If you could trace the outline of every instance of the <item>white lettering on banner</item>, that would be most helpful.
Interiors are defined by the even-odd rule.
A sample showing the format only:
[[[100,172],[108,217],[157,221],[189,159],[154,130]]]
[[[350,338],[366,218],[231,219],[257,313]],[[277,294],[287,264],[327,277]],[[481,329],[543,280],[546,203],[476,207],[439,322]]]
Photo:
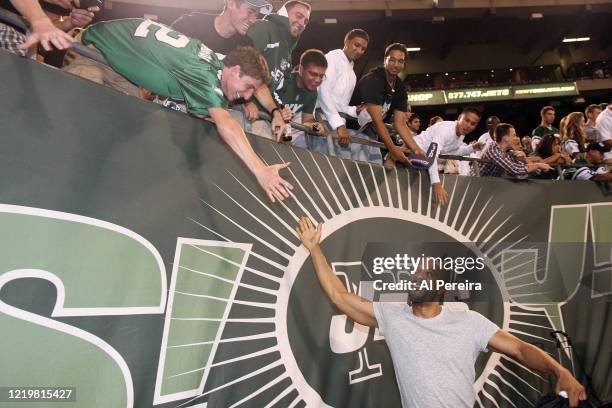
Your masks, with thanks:
[[[346,326],[348,318],[345,314],[340,315],[335,315],[331,318],[329,335],[330,349],[337,354],[342,354],[354,352],[358,352],[360,364],[356,369],[349,371],[349,383],[352,384],[365,381],[374,378],[382,376],[383,372],[381,364],[371,365],[368,359],[367,352],[365,345],[370,335],[370,328],[353,321],[353,330],[349,333],[346,332]],[[348,291],[361,296],[361,288],[350,282],[349,277],[346,271],[350,268],[357,268],[358,273],[362,267],[362,262],[337,262],[332,264],[332,268],[334,272],[343,282]],[[380,336],[379,338],[373,338],[373,341],[382,340]],[[365,359],[365,367],[363,363]]]

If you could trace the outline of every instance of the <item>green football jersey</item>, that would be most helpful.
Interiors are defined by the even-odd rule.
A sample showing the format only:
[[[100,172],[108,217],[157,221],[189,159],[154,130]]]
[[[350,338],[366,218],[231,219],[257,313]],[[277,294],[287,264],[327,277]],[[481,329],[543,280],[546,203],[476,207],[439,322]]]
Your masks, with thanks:
[[[192,39],[154,21],[139,19],[122,19],[95,24],[84,31],[82,39],[84,44],[92,44],[102,52],[113,69],[133,83],[161,96],[185,102],[189,113],[200,115],[209,115],[208,108],[226,108],[228,103],[220,87],[220,80],[223,64],[212,51],[196,39]]]
[[[317,91],[309,91],[305,88],[299,88],[298,83],[298,72],[293,71],[286,77],[282,88],[273,92],[273,97],[279,106],[289,105],[294,114],[303,113],[314,115],[315,108],[318,94]]]

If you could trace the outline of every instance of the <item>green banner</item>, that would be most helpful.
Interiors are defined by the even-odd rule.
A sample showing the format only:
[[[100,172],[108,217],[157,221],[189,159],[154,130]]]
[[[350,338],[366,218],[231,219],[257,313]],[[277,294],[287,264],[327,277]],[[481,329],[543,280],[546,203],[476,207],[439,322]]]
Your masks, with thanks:
[[[513,87],[514,93],[513,99],[525,99],[547,97],[565,96],[578,95],[579,93],[576,83],[552,83],[548,84],[542,84],[518,86]]]
[[[434,203],[427,173],[340,160],[249,135],[256,152],[268,163],[292,162],[283,174],[295,187],[291,198],[282,204],[269,202],[252,175],[220,139],[213,125],[72,76],[64,72],[0,51],[2,145],[0,162],[0,407],[46,406],[79,408],[154,407],[398,407],[401,403],[389,350],[378,330],[353,323],[324,297],[307,253],[294,232],[298,217],[304,214],[324,225],[321,245],[333,269],[350,292],[358,293],[364,252],[368,243],[420,241],[476,244],[474,251],[487,260],[486,274],[495,285],[486,291],[486,303],[465,295],[461,301],[511,333],[558,358],[551,331],[561,330],[571,335],[577,353],[561,356],[566,367],[574,365],[578,379],[593,378],[591,391],[604,401],[612,399],[611,373],[610,233],[612,211],[609,190],[590,182],[515,181],[503,179],[441,176],[451,202],[443,208]],[[541,395],[553,391],[554,381],[496,353],[482,353],[475,364],[476,407],[531,407]],[[560,281],[564,290],[557,302],[544,304],[533,293],[556,290]],[[569,257],[559,248],[566,242],[580,242],[578,256]]]
[[[511,99],[512,97],[512,89],[509,87],[501,87],[497,88],[475,88],[452,90],[447,90],[445,91],[448,103],[479,102],[502,100]]]
[[[432,91],[428,92],[408,92],[408,102],[413,106],[441,105],[446,103],[446,99],[444,91]]]
[[[408,92],[408,99],[409,103],[414,106],[423,106],[440,105],[458,103],[472,103],[503,100],[540,98],[545,97],[570,96],[579,94],[576,83],[551,83],[547,84],[538,84],[507,87],[475,88],[471,88],[452,90],[445,90],[421,92]]]

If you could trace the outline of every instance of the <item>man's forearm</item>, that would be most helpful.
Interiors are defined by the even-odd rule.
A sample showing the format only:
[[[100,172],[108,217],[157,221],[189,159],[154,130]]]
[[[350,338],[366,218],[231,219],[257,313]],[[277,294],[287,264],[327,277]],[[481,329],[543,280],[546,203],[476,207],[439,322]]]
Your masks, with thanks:
[[[311,250],[311,258],[319,281],[322,288],[326,295],[334,304],[338,305],[338,297],[339,295],[348,293],[346,289],[338,277],[334,274],[319,245],[317,243]]]
[[[395,146],[390,136],[386,126],[381,118],[372,118],[374,124],[376,132],[378,136],[388,149],[390,149]]]
[[[530,368],[543,372],[555,375],[558,378],[566,369],[563,367],[550,356],[540,349],[528,343],[523,343],[517,356],[516,359]]]
[[[259,102],[269,113],[278,106],[274,100],[270,90],[267,85],[262,86],[256,91],[255,96]]]
[[[601,174],[593,176],[591,180],[599,182],[612,182],[612,172],[608,172],[608,173]]]
[[[394,126],[400,136],[405,143],[413,152],[419,150],[419,147],[403,120],[394,120]]]
[[[20,13],[30,22],[43,19],[43,20],[48,18],[42,9],[38,1],[39,0],[11,0],[11,2]]]
[[[221,137],[239,157],[253,173],[258,169],[265,166],[263,162],[255,152],[249,142],[244,132],[238,123],[233,119],[229,113],[222,109],[211,108],[209,111],[216,124],[218,132]]]

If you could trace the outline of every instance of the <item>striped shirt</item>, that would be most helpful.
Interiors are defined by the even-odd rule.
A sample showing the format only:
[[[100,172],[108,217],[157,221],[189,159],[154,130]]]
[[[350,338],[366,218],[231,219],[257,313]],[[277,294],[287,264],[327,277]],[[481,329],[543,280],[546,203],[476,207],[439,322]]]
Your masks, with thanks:
[[[22,56],[26,56],[28,50],[20,49],[19,50],[18,46],[26,41],[26,36],[20,32],[9,26],[4,24],[0,23],[0,48],[7,50],[15,54]]]
[[[508,176],[518,178],[526,178],[528,175],[528,170],[527,163],[517,158],[512,154],[501,149],[498,143],[494,142],[489,144],[488,144],[483,152],[482,158],[491,162],[489,163],[479,163],[480,176],[484,177],[488,176],[493,177]]]

